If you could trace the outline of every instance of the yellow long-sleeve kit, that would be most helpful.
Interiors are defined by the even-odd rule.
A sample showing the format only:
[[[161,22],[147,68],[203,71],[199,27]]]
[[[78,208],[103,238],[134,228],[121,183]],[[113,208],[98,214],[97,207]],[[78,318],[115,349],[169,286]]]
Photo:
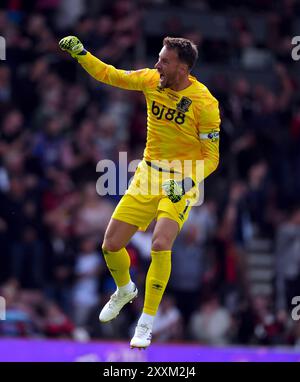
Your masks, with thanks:
[[[198,184],[217,168],[219,160],[219,142],[220,120],[218,102],[204,85],[191,75],[189,77],[191,84],[183,90],[177,92],[169,88],[160,88],[159,83],[160,77],[157,69],[143,69],[135,71],[120,70],[106,64],[88,52],[86,55],[77,56],[77,60],[88,73],[96,79],[104,83],[124,89],[143,91],[147,104],[147,141],[143,159],[140,163],[128,189],[113,213],[113,218],[135,225],[145,230],[152,220],[167,217],[178,222],[179,228],[181,228],[188,215],[190,209],[197,197],[198,187],[194,187],[177,203],[172,203],[163,192],[161,186],[163,181],[171,178],[181,180],[186,177],[191,177]]]

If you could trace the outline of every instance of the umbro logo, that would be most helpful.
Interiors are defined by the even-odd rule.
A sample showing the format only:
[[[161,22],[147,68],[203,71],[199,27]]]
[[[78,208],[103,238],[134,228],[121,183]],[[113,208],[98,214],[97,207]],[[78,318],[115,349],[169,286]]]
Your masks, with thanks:
[[[153,289],[160,290],[164,289],[162,288],[164,287],[160,284],[154,284],[152,285]]]

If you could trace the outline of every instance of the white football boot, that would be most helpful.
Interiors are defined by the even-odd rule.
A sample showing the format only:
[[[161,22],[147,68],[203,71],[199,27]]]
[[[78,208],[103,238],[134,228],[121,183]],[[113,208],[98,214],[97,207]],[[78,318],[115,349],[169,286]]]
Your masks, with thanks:
[[[138,324],[135,330],[134,336],[131,340],[130,345],[131,348],[140,348],[138,349],[144,348],[144,349],[148,347],[151,343],[152,335],[152,327],[146,324]]]
[[[136,298],[138,293],[138,289],[134,285],[134,289],[132,292],[126,293],[127,294],[121,293],[118,289],[110,298],[110,299],[103,308],[100,313],[99,318],[100,322],[108,322],[115,318],[119,313],[120,311],[124,306],[125,305],[130,302],[130,303]]]

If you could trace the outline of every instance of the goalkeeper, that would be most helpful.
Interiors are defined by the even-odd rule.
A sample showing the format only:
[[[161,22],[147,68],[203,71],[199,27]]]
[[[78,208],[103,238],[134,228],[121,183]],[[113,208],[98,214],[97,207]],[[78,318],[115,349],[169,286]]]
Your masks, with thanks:
[[[138,166],[132,182],[116,208],[106,231],[102,247],[105,260],[117,287],[116,291],[101,311],[99,318],[101,322],[108,322],[116,317],[124,305],[133,300],[137,295],[138,291],[130,276],[130,258],[125,247],[138,229],[145,230],[152,220],[156,220],[152,243],[151,262],[146,278],[144,307],[130,344],[132,348],[146,348],[151,344],[152,327],[157,310],[168,282],[171,270],[171,251],[174,241],[187,218],[191,207],[195,202],[198,192],[198,184],[217,168],[219,160],[219,131],[220,121],[218,103],[206,87],[190,74],[198,56],[197,47],[187,39],[166,37],[163,41],[163,46],[154,69],[145,69],[134,71],[120,70],[106,64],[87,51],[77,37],[71,36],[62,39],[59,44],[61,49],[70,53],[87,72],[97,80],[110,85],[129,90],[138,90],[144,93],[147,104],[147,141],[143,159]]]

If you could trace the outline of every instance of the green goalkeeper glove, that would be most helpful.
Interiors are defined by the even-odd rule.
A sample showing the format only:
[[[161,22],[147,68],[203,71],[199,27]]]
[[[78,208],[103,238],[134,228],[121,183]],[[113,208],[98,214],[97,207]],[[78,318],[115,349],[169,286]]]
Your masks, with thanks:
[[[79,55],[83,55],[86,54],[86,50],[85,50],[83,45],[79,39],[77,37],[73,36],[68,36],[60,40],[59,45],[60,48],[64,51],[66,51],[74,58]]]
[[[195,185],[194,181],[190,178],[186,178],[181,181],[176,181],[172,179],[167,181],[163,183],[162,187],[166,193],[169,199],[174,203],[176,203],[180,201],[185,193],[189,191],[191,188],[195,186]]]

